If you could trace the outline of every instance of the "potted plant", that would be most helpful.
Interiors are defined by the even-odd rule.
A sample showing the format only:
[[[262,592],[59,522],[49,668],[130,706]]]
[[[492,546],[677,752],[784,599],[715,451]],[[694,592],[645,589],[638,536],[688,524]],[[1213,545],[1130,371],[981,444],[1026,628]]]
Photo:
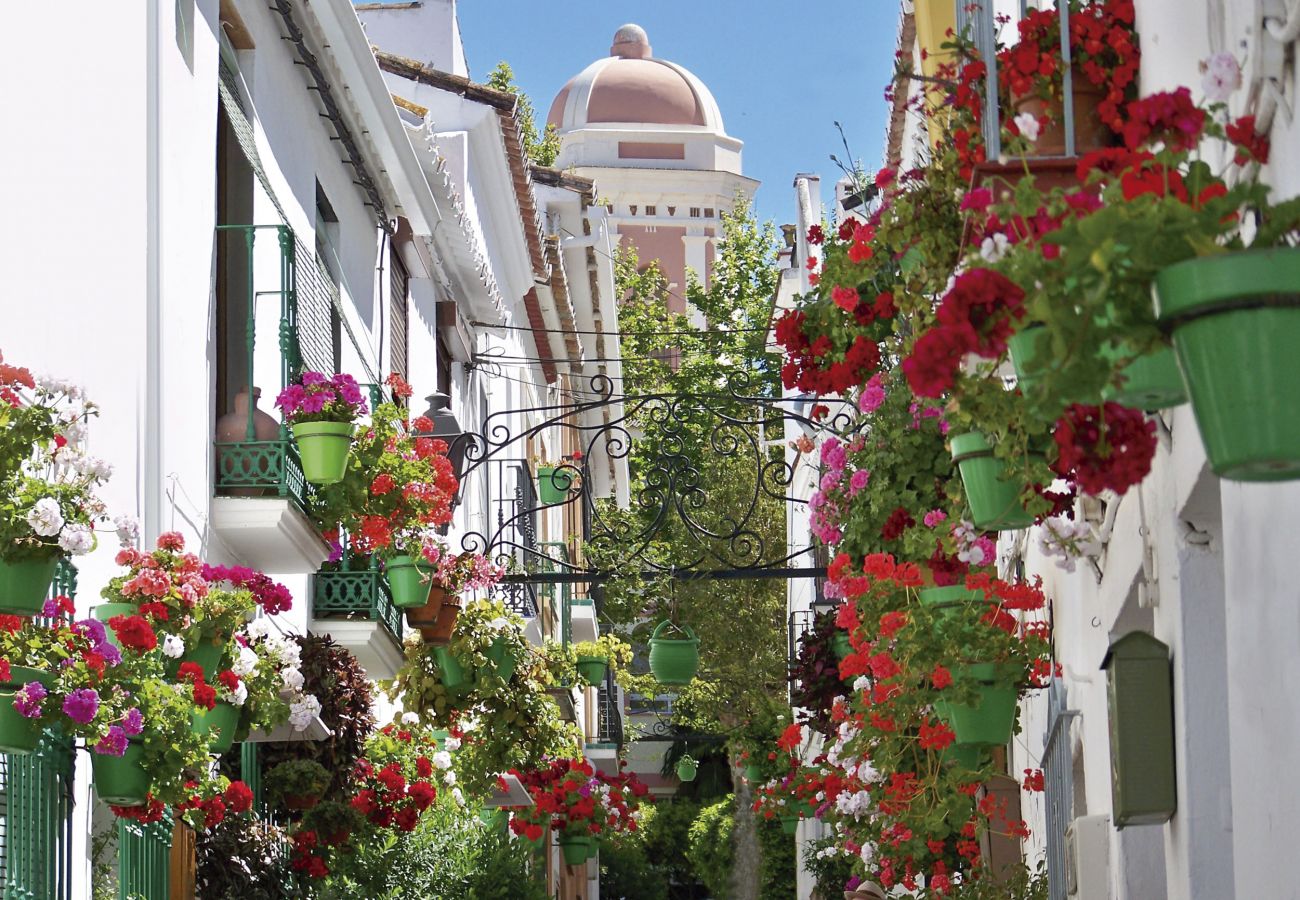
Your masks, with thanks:
[[[431,643],[446,643],[451,637],[462,608],[460,595],[469,591],[485,590],[495,585],[504,575],[504,570],[478,553],[452,553],[443,545],[431,542],[424,544],[423,557],[425,562],[432,567],[427,602],[422,606],[406,608],[407,623],[418,629],[425,640]]]
[[[685,782],[689,782],[694,781],[698,773],[698,764],[694,758],[688,754],[682,756],[677,763],[675,771],[680,781]]]
[[[597,686],[605,682],[607,668],[612,667],[616,673],[626,669],[631,663],[632,653],[630,645],[613,633],[599,636],[595,641],[578,642],[572,646],[576,656],[577,673],[587,685]]]
[[[84,451],[88,419],[98,414],[97,406],[72,384],[52,378],[35,379],[27,369],[3,363],[0,356],[0,497],[6,501],[0,511],[0,610],[25,615],[37,614],[46,598],[58,562],[63,556],[88,554],[96,545],[94,527],[106,519],[103,503],[95,493],[105,483],[113,467]]]
[[[694,678],[699,666],[699,639],[689,625],[678,625],[670,620],[664,620],[656,626],[649,641],[649,664],[651,672],[660,683],[667,685],[681,685],[690,683]]]
[[[523,836],[540,832],[547,824],[559,835],[558,840],[566,865],[580,865],[593,855],[593,841],[602,835],[636,830],[638,808],[649,798],[649,790],[633,773],[621,772],[613,775],[596,770],[585,759],[549,759],[534,769],[512,771],[530,792],[535,804],[512,814],[510,828],[515,834]]]
[[[317,372],[303,372],[299,383],[290,385],[281,392],[276,401],[292,431],[300,452],[304,476],[312,484],[329,485],[341,481],[346,471],[354,421],[367,410],[367,404],[355,379],[345,374],[330,376]]]
[[[269,797],[289,810],[301,812],[316,806],[331,779],[330,773],[321,765],[313,760],[300,759],[285,761],[268,770],[265,777],[264,785]]]
[[[534,461],[534,467],[538,498],[543,505],[553,505],[565,503],[568,499],[570,492],[579,481],[582,473],[580,467],[582,456],[580,452],[575,451],[573,456],[565,458],[558,463],[539,458]]]

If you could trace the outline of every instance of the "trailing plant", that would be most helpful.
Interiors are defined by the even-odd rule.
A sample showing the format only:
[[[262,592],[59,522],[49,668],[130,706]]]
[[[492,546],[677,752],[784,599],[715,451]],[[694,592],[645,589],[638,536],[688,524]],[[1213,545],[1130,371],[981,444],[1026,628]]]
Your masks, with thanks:
[[[686,856],[695,874],[704,884],[712,897],[723,900],[731,896],[731,875],[733,868],[732,834],[735,826],[734,815],[735,800],[730,794],[703,808],[689,828]]]
[[[834,613],[826,612],[817,615],[810,626],[800,638],[795,660],[791,664],[789,678],[791,685],[791,706],[803,713],[802,722],[825,736],[834,732],[834,726],[829,717],[835,700],[846,692],[839,673],[839,660],[834,649],[835,634],[842,633],[836,626]]]

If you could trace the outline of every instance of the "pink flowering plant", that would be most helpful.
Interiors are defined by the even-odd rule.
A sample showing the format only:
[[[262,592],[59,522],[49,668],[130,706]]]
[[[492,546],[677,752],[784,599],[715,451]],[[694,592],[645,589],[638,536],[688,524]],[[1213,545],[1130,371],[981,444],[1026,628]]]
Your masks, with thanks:
[[[111,475],[112,466],[86,452],[88,421],[98,414],[98,407],[86,397],[79,387],[59,379],[33,376],[26,368],[4,364],[0,355],[0,559],[12,562],[88,554],[96,546],[95,527],[106,520],[106,507],[97,492]]]
[[[312,422],[329,422],[350,423],[367,412],[367,405],[359,385],[352,376],[343,373],[330,376],[317,372],[309,371],[303,373],[299,383],[290,385],[279,394],[275,405],[280,409],[289,425]]]

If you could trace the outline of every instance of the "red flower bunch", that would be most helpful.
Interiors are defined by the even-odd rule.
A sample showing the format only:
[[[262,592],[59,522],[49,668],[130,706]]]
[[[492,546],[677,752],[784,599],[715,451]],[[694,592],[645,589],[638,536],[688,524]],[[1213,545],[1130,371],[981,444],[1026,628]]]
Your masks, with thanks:
[[[961,360],[968,352],[987,358],[995,358],[1006,351],[1008,339],[1015,330],[1014,324],[1024,317],[1024,291],[1008,278],[992,270],[977,267],[959,275],[943,299],[936,313],[937,323],[918,338],[910,354],[902,363],[902,368],[914,393],[922,397],[938,397],[953,384]]]
[[[1264,165],[1268,162],[1270,150],[1270,142],[1267,134],[1258,134],[1256,126],[1256,118],[1252,115],[1245,115],[1227,124],[1225,128],[1226,137],[1237,147],[1233,162],[1241,166],[1253,161]]]
[[[1184,86],[1172,92],[1158,92],[1128,104],[1126,121],[1123,128],[1126,147],[1133,149],[1158,141],[1173,149],[1185,151],[1194,149],[1199,143],[1204,132],[1206,112],[1195,104],[1188,88]]]
[[[358,788],[350,805],[373,825],[384,828],[392,827],[403,832],[413,832],[420,816],[436,799],[437,791],[429,779],[435,769],[427,755],[419,754],[407,766],[399,761],[391,761],[379,767],[366,758],[358,760],[354,769],[354,783]]]
[[[554,829],[594,835],[609,831],[635,831],[638,825],[634,813],[649,796],[648,788],[631,772],[622,772],[612,775],[594,769],[585,759],[553,760],[547,767],[525,773],[512,770],[529,791],[535,805],[513,815],[510,826],[514,833],[534,840],[548,823]]]
[[[177,676],[179,682],[192,684],[192,700],[197,706],[211,711],[215,707],[217,698],[215,688],[206,682],[205,675],[201,666],[193,662],[185,662],[180,665]],[[233,676],[234,672],[228,673]],[[236,687],[238,681],[236,676]]]
[[[118,615],[109,619],[108,623],[116,635],[119,642],[122,646],[139,654],[145,653],[154,649],[158,643],[156,634],[146,619],[138,615]]]
[[[863,335],[857,335],[842,353],[842,359],[836,359],[834,343],[828,335],[821,335],[811,341],[803,329],[807,321],[807,314],[800,310],[790,310],[773,324],[777,343],[785,348],[787,359],[781,370],[783,382],[787,388],[795,388],[817,394],[840,393],[865,381],[880,364],[880,350],[876,343]],[[855,302],[855,311],[863,306],[860,299]],[[874,319],[875,313],[873,305],[867,305]]]
[[[1142,411],[1107,402],[1101,407],[1073,403],[1056,424],[1054,435],[1059,455],[1053,469],[1059,474],[1073,481],[1086,493],[1094,495],[1108,488],[1120,494],[1144,479],[1149,472],[1156,447],[1155,426]]]

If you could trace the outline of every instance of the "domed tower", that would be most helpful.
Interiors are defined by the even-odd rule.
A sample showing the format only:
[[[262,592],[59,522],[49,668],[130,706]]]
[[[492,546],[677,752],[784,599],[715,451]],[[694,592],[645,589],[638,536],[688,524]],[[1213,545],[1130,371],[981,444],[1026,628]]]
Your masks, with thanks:
[[[671,283],[670,309],[685,312],[686,269],[691,269],[708,284],[721,211],[731,209],[737,190],[751,197],[759,182],[742,175],[741,156],[743,142],[726,134],[719,108],[708,88],[683,66],[654,57],[646,32],[639,25],[629,24],[617,29],[609,56],[594,62],[564,85],[551,106],[547,122],[556,126],[563,145],[555,165],[595,179],[599,199],[609,207],[613,232],[636,247],[642,264],[656,258]]]

